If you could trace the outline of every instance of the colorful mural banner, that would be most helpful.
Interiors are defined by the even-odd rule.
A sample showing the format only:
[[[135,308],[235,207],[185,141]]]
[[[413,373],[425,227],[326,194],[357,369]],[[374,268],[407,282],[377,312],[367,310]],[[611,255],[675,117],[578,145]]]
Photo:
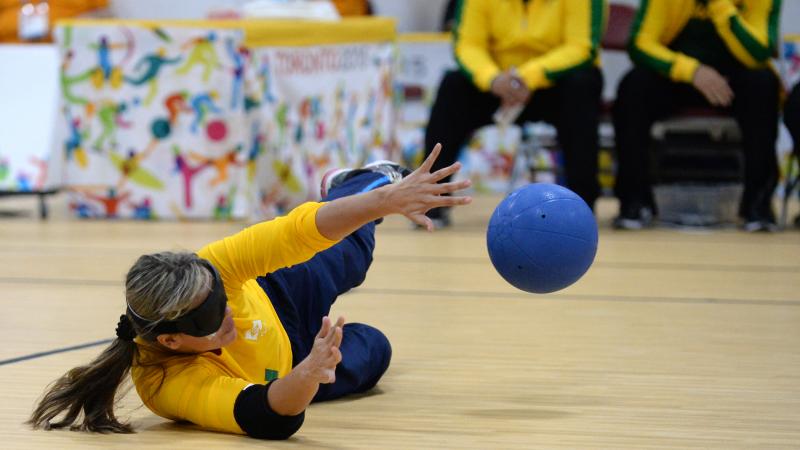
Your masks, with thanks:
[[[253,49],[254,90],[248,96],[251,112],[248,119],[251,132],[250,154],[256,155],[255,166],[249,176],[252,182],[247,185],[255,189],[249,196],[257,206],[256,216],[273,216],[305,200],[318,198],[319,183],[327,169],[338,167],[358,167],[377,159],[395,159],[391,139],[393,122],[392,87],[393,45],[389,43],[369,44],[325,45],[309,47],[262,47]]]
[[[227,26],[214,28],[131,22],[90,23],[62,24],[57,31],[61,60],[62,109],[60,142],[65,165],[65,183],[71,193],[71,208],[80,217],[159,219],[241,218],[258,220],[276,215],[302,202],[319,198],[319,182],[326,169],[339,166],[358,166],[373,159],[390,157],[392,42],[344,43],[291,47],[247,47],[243,30]]]
[[[186,28],[163,29],[97,25],[58,27],[57,33],[61,57],[62,108],[59,127],[65,164],[65,184],[71,192],[70,206],[79,217],[128,218],[201,218],[231,216],[235,207],[241,203],[244,178],[245,113],[241,91],[243,60],[239,57],[243,35],[241,31]],[[240,207],[236,215],[245,213]]]

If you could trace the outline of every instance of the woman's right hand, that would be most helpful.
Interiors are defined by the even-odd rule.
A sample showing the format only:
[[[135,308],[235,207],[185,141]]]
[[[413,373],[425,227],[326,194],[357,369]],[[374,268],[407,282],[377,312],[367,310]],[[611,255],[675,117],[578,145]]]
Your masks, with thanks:
[[[441,144],[436,144],[431,153],[418,169],[402,179],[399,183],[388,185],[378,189],[387,193],[385,200],[388,209],[393,213],[402,214],[413,222],[433,232],[433,222],[425,214],[428,210],[438,207],[451,207],[469,204],[472,199],[468,196],[450,196],[449,194],[468,188],[471,184],[469,179],[455,182],[439,183],[443,179],[454,174],[460,170],[461,164],[457,162],[444,168],[431,172],[433,165],[441,151]]]
[[[316,211],[316,225],[319,232],[324,238],[339,241],[365,224],[391,214],[401,214],[430,231],[433,231],[433,223],[424,213],[429,210],[438,207],[451,207],[471,203],[471,196],[450,196],[449,194],[470,187],[470,180],[464,180],[456,182],[438,183],[443,179],[456,173],[462,167],[458,162],[430,173],[433,165],[441,150],[441,145],[437,144],[422,165],[412,173],[396,183],[388,184],[366,192],[339,198],[325,203]]]
[[[342,355],[339,349],[342,340],[343,332],[342,328],[345,322],[344,317],[339,317],[334,325],[331,320],[327,315],[322,320],[322,325],[320,331],[315,337],[313,346],[309,354],[298,366],[295,370],[301,370],[305,376],[319,383],[331,383],[335,382],[335,371],[337,364],[342,360]]]

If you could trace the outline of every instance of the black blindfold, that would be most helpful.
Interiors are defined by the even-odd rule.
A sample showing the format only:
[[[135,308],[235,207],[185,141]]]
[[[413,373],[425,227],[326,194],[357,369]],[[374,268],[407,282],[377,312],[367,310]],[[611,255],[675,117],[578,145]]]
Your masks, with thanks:
[[[157,322],[156,326],[150,321],[141,317],[128,306],[129,315],[139,328],[147,330],[147,336],[153,338],[160,334],[183,333],[197,337],[207,336],[216,332],[220,327],[224,319],[227,302],[227,298],[222,281],[216,269],[210,262],[203,260],[204,265],[212,275],[212,285],[210,293],[200,305],[174,320]]]

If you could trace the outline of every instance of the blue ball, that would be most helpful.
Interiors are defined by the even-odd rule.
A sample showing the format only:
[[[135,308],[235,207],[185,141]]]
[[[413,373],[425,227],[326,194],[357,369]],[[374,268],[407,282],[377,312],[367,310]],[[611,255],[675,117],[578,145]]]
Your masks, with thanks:
[[[562,186],[546,183],[528,184],[512,192],[497,206],[490,220],[487,232],[487,245],[491,261],[500,275],[512,285],[524,291],[535,293],[547,293],[562,289],[576,282],[590,267],[596,254],[598,239],[597,224],[591,209],[577,194]]]

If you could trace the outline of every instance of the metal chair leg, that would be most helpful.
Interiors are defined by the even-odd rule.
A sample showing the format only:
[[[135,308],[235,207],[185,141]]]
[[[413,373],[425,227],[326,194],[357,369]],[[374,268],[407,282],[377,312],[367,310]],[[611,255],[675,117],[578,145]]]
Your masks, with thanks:
[[[46,220],[48,216],[48,209],[46,199],[46,193],[40,193],[38,194],[39,204],[39,215],[41,220]]]

